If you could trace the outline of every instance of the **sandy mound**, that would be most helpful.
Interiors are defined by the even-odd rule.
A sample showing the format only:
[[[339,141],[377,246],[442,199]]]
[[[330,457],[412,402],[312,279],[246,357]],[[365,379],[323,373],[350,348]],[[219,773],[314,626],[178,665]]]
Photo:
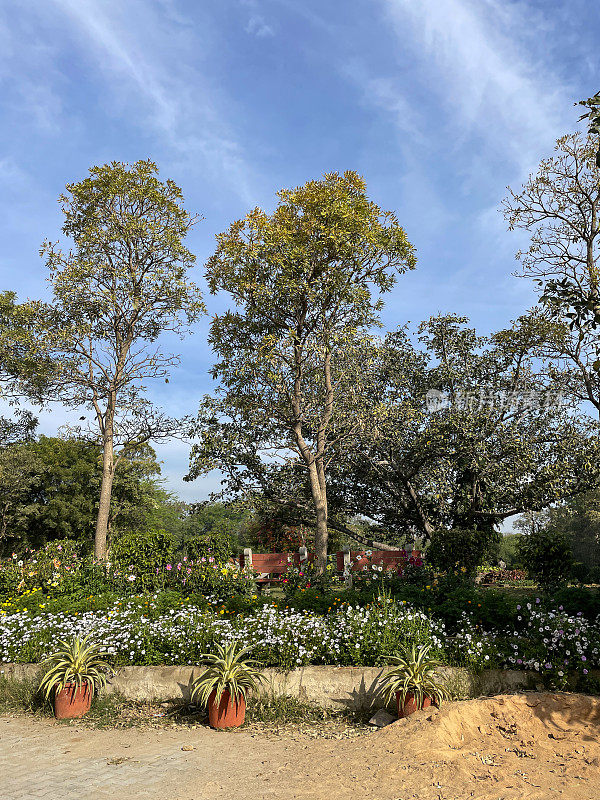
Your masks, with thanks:
[[[332,748],[329,754],[312,752],[286,768],[284,781],[290,790],[289,798],[370,798],[380,800],[461,800],[465,798],[508,800],[562,797],[571,800],[593,800],[600,795],[600,699],[580,695],[527,693],[451,703],[432,713],[428,710],[399,721],[377,733]]]

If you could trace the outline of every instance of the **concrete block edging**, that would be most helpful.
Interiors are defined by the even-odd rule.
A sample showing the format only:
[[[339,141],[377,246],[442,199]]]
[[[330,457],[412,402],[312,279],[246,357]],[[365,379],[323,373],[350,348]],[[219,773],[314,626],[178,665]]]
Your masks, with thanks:
[[[366,711],[379,706],[375,699],[376,688],[387,667],[347,667],[310,665],[287,672],[280,672],[274,669],[266,669],[267,682],[264,690],[279,695],[291,695],[327,708]],[[128,700],[142,701],[189,700],[191,684],[202,671],[202,667],[191,666],[126,666],[118,669],[107,687],[107,692],[118,692]],[[456,697],[465,698],[539,688],[539,674],[530,672],[511,670],[488,670],[476,674],[464,668],[440,668],[440,676],[446,679]],[[40,664],[0,664],[0,677],[15,680],[33,679],[41,674]]]

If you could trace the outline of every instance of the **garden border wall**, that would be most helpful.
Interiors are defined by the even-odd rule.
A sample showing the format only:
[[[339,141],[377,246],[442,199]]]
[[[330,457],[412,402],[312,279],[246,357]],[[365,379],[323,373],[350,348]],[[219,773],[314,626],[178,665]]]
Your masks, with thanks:
[[[266,688],[278,695],[285,694],[316,703],[322,707],[363,711],[373,708],[376,687],[385,667],[306,666],[286,673],[270,669],[264,670],[268,680]],[[108,693],[117,691],[130,700],[149,701],[189,700],[191,683],[203,669],[197,666],[127,666],[118,669],[107,688]],[[449,687],[457,697],[463,698],[540,688],[539,675],[531,672],[511,670],[488,670],[476,675],[465,668],[444,667],[438,673],[447,679]],[[40,675],[41,667],[37,664],[0,664],[0,676],[16,680],[31,679]]]

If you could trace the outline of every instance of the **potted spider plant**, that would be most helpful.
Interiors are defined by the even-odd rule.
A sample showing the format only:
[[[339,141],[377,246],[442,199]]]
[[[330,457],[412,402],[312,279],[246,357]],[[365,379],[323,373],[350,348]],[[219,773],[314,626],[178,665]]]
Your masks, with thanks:
[[[40,688],[47,700],[54,694],[54,713],[56,718],[64,719],[81,717],[89,711],[93,694],[105,687],[111,668],[103,659],[108,655],[101,652],[99,643],[89,643],[88,637],[81,639],[76,636],[70,641],[60,640],[58,649],[42,663],[48,667],[41,681]]]
[[[242,726],[245,719],[246,701],[249,692],[258,689],[260,684],[265,681],[265,677],[258,668],[258,662],[246,657],[252,648],[244,648],[237,643],[233,642],[224,646],[216,645],[216,654],[203,654],[200,661],[208,667],[192,684],[190,699],[208,707],[210,727],[222,729]]]
[[[437,706],[444,700],[451,699],[451,694],[444,683],[435,677],[435,671],[441,664],[439,660],[430,655],[431,645],[416,646],[414,643],[411,648],[406,650],[401,656],[391,658],[393,668],[381,679],[378,695],[388,704],[395,695],[397,707],[397,714],[399,718],[408,716],[417,710],[429,707],[433,701]]]

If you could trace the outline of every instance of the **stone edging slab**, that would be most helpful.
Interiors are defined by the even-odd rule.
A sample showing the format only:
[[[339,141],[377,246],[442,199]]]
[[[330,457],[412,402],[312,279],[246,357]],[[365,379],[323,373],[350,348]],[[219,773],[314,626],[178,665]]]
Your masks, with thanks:
[[[307,666],[285,673],[270,669],[265,670],[268,680],[265,689],[279,695],[284,694],[313,702],[323,707],[363,711],[373,708],[376,688],[385,667]],[[197,666],[126,666],[118,669],[107,688],[108,692],[118,692],[128,699],[141,701],[189,700],[191,683],[203,670]],[[476,675],[465,668],[440,668],[440,677],[444,676],[456,697],[464,698],[538,688],[539,676],[532,672],[509,670],[488,670]],[[0,676],[18,680],[37,677],[40,673],[40,664],[5,664],[0,666]]]

